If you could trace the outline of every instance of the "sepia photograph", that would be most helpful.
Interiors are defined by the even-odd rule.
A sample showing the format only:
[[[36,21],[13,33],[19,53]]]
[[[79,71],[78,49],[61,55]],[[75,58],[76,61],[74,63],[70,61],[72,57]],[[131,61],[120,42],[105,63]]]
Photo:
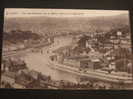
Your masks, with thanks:
[[[40,9],[30,8],[6,8],[4,11],[4,19],[2,49],[1,74],[1,79],[0,84],[1,88],[24,89],[51,89],[56,90],[60,89],[69,90],[133,90],[133,65],[132,57],[133,59],[131,36],[130,18],[128,10],[100,10],[78,9],[48,9],[44,8]]]

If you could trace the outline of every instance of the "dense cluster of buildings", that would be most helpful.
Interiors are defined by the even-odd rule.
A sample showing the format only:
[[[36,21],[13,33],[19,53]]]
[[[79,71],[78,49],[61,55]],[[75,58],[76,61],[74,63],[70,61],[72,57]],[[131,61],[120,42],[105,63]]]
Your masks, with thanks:
[[[75,35],[71,44],[66,46],[61,47],[53,51],[53,52],[50,57],[51,60],[67,66],[74,67],[79,69],[79,71],[83,71],[85,72],[89,70],[96,70],[107,71],[108,73],[115,72],[119,72],[117,73],[123,72],[127,74],[131,75],[132,71],[132,57],[131,46],[130,35],[126,34],[123,38],[122,32],[118,31],[115,35],[106,34],[104,33],[92,35],[88,34],[79,35]],[[86,83],[77,83],[77,84],[66,81],[60,80],[62,81],[56,81],[52,80],[50,76],[48,76],[44,75],[39,72],[33,70],[29,70],[26,64],[22,59],[14,58],[9,58],[4,60],[3,59],[1,70],[2,74],[1,75],[1,87],[4,88],[24,88],[47,89],[47,88],[51,89],[72,88],[78,88],[76,89],[87,88],[93,89],[97,88],[106,89],[105,85],[100,85],[89,81],[88,79]],[[10,51],[14,50],[23,49],[27,47],[33,47],[39,44],[46,42],[46,40],[35,40],[37,41],[29,40],[25,40],[23,44],[5,47],[2,49],[5,51]],[[53,43],[55,38],[51,37],[50,36],[47,40],[47,43]],[[109,88],[114,88],[111,86],[109,86]]]
[[[89,69],[87,70],[94,69],[99,69],[109,71],[107,72],[111,73],[111,71],[120,72],[125,72],[131,74],[132,72],[132,59],[131,42],[130,35],[128,34],[124,36],[123,37],[122,32],[119,31],[115,33],[118,35],[108,34],[99,34],[91,36],[87,34],[86,35],[84,34],[80,36],[78,34],[78,36],[73,38],[73,41],[71,45],[64,46],[53,51],[53,53],[55,54],[51,55],[51,59],[57,61],[58,61],[58,63],[64,64],[67,66],[75,67],[79,68],[79,70],[83,69],[81,70]]]

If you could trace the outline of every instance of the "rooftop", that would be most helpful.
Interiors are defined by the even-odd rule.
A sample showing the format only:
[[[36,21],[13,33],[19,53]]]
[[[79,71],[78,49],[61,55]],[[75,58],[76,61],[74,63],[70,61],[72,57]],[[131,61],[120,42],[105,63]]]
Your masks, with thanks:
[[[11,78],[15,78],[16,77],[16,73],[12,72],[7,71],[9,72],[5,72],[1,75],[6,76],[7,76]]]
[[[74,56],[73,57],[69,57],[65,58],[69,60],[69,59],[73,60],[82,61],[91,61],[96,62],[101,60],[98,58],[91,58],[87,56]]]

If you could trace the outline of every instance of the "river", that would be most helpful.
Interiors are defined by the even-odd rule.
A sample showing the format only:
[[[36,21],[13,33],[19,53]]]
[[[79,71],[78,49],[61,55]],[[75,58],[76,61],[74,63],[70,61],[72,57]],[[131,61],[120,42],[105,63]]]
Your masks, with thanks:
[[[75,75],[65,72],[53,69],[51,69],[48,65],[48,56],[47,51],[51,49],[56,48],[70,44],[72,41],[72,36],[60,36],[62,37],[57,37],[54,39],[54,43],[52,45],[43,47],[43,49],[42,47],[43,53],[39,52],[34,52],[36,53],[31,52],[27,54],[24,58],[25,62],[26,62],[29,69],[35,70],[42,73],[42,74],[52,76],[50,77],[54,80],[66,80],[72,82],[77,83],[77,77],[78,79],[77,75]]]

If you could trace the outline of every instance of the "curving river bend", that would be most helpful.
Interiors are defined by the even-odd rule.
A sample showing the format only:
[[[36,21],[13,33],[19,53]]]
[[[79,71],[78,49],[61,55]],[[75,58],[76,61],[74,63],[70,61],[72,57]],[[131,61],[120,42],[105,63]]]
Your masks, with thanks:
[[[54,43],[52,45],[43,47],[42,49],[43,53],[38,52],[32,53],[34,52],[26,53],[28,54],[24,57],[25,63],[26,61],[28,68],[29,66],[29,69],[35,70],[42,73],[42,74],[52,76],[50,77],[54,80],[65,80],[69,81],[74,82],[76,83],[78,79],[77,79],[78,77],[76,75],[70,74],[66,72],[61,71],[53,69],[51,69],[48,65],[48,56],[47,51],[51,49],[60,47],[66,45],[70,44],[72,41],[72,36],[60,36],[62,37],[57,37],[54,39]]]

